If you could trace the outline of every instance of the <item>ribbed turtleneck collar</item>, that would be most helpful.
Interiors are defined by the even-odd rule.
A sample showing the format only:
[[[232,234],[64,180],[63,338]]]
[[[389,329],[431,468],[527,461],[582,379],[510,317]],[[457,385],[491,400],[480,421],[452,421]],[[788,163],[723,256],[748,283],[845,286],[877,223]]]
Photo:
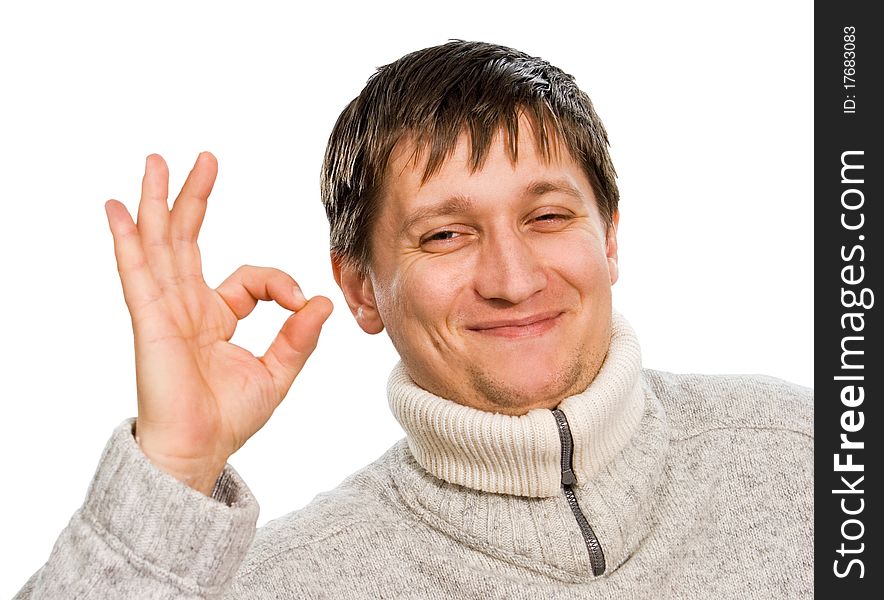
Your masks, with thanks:
[[[409,448],[417,462],[432,475],[447,482],[486,492],[533,497],[551,497],[561,493],[561,445],[556,421],[550,409],[535,409],[522,416],[512,416],[477,410],[434,395],[416,385],[400,362],[393,370],[388,383],[388,397],[392,411],[405,431]],[[644,410],[644,397],[640,383],[641,364],[640,349],[634,332],[624,318],[614,312],[612,323],[612,334],[607,356],[597,376],[586,390],[563,400],[558,407],[566,414],[574,442],[573,466],[579,487],[586,484],[622,450],[637,430]]]

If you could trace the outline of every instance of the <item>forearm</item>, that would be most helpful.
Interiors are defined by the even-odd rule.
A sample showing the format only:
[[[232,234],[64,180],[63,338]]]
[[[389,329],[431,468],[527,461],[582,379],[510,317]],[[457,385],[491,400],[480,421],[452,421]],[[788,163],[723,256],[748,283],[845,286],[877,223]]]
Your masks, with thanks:
[[[224,471],[211,498],[193,490],[157,468],[141,453],[132,435],[132,420],[128,420],[116,430],[105,450],[84,502],[58,539],[46,564],[20,591],[16,599],[37,599],[83,597],[168,598],[220,598],[229,586],[252,541],[259,507],[241,478],[228,466]]]

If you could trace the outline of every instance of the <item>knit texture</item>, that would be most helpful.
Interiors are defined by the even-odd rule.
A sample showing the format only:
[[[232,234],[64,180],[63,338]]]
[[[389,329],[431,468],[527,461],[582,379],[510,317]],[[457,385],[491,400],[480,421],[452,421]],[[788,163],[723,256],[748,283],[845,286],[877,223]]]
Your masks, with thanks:
[[[133,441],[131,419],[121,424],[108,444],[85,502],[60,537],[46,565],[32,577],[15,598],[528,598],[802,598],[812,596],[812,420],[812,391],[768,377],[679,375],[641,369],[636,337],[625,321],[615,316],[611,346],[600,374],[587,390],[562,402],[575,442],[576,499],[605,552],[607,567],[601,576],[593,576],[585,541],[560,487],[559,440],[550,411],[534,411],[520,418],[471,410],[419,390],[398,367],[390,377],[389,402],[408,435],[377,460],[303,508],[254,530],[258,506],[239,476],[228,465],[211,499],[197,493],[152,466]]]
[[[414,383],[400,361],[389,378],[388,395],[391,410],[405,431],[411,452],[419,464],[437,478],[469,488],[492,493],[536,497],[551,497],[561,494],[561,451],[559,434],[552,412],[546,409],[535,409],[522,416],[511,416],[477,410],[431,394]],[[636,430],[643,411],[644,401],[639,382],[641,362],[640,351],[635,335],[626,321],[615,312],[612,322],[612,335],[607,358],[588,389],[563,401],[558,407],[566,414],[574,439],[574,469],[578,481],[587,481],[623,449]]]

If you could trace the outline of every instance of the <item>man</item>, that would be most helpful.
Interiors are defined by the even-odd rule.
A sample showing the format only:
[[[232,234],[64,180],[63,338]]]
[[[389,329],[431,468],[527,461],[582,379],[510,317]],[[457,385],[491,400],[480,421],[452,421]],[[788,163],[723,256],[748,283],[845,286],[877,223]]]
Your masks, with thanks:
[[[136,226],[120,202],[106,205],[123,287],[135,334],[139,411],[113,433],[83,506],[61,536],[47,564],[25,585],[18,597],[283,598],[318,597],[616,598],[799,597],[811,594],[811,391],[765,377],[675,375],[642,369],[638,341],[625,319],[611,309],[611,285],[617,281],[618,194],[604,129],[585,94],[560,69],[509,48],[480,43],[452,42],[410,54],[379,70],[342,114],[331,135],[323,167],[322,196],[330,220],[333,273],[359,326],[368,333],[387,331],[402,359],[389,378],[388,401],[408,436],[380,458],[304,508],[254,531],[258,504],[226,460],[269,419],[314,348],[331,303],[320,295],[306,301],[292,277],[272,269],[242,267],[214,291],[204,284],[196,241],[217,168],[213,156],[201,153],[170,212],[166,203],[168,172],[160,157],[148,157]],[[293,312],[264,356],[257,358],[229,342],[237,322],[260,300],[273,300]],[[329,416],[329,444],[340,444]]]

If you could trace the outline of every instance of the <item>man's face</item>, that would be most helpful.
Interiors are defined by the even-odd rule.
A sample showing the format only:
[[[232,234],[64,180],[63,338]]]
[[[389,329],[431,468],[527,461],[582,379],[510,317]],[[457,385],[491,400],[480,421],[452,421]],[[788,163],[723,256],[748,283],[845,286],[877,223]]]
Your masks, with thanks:
[[[499,133],[481,170],[469,172],[469,140],[464,136],[438,173],[421,185],[424,163],[415,164],[412,142],[405,140],[395,147],[386,173],[386,186],[372,238],[372,263],[365,287],[374,298],[377,313],[415,383],[432,393],[475,408],[509,414],[523,414],[533,408],[553,408],[564,398],[585,389],[592,381],[605,358],[610,339],[611,286],[616,280],[616,225],[607,232],[587,176],[562,145],[548,163],[537,150],[531,121],[523,117],[519,125],[518,161],[513,165],[504,148],[503,138]]]

